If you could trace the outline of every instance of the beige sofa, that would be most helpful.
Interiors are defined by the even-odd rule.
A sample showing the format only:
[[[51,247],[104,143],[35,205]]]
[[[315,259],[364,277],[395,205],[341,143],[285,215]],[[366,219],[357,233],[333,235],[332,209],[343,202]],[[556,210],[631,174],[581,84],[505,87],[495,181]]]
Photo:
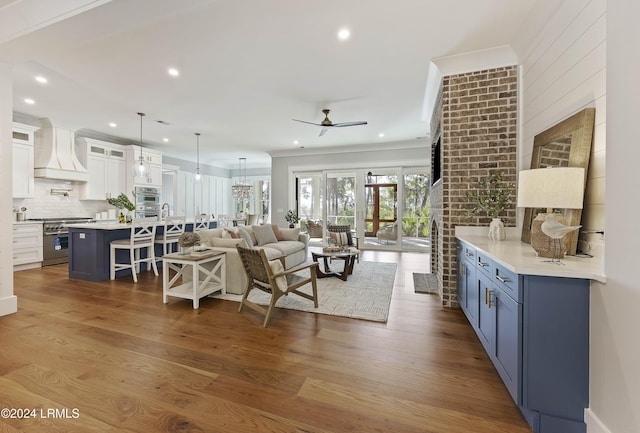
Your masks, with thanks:
[[[220,228],[198,231],[201,241],[201,245],[226,252],[226,292],[234,294],[243,294],[247,285],[247,278],[240,258],[236,248],[238,244],[244,245],[255,248],[263,249],[270,260],[283,256],[285,257],[285,265],[287,269],[306,262],[308,254],[308,235],[304,233],[299,233],[299,229],[278,228],[277,226],[266,225],[254,226]]]

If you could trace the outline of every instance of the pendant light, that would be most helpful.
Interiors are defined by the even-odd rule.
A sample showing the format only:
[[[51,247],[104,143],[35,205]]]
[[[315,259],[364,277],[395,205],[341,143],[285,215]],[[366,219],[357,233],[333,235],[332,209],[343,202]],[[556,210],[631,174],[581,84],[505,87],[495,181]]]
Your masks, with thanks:
[[[200,181],[201,177],[199,159],[199,141],[200,133],[195,133],[196,137],[197,157],[197,164],[195,174],[195,179],[196,181]]]
[[[142,135],[142,128],[143,118],[145,115],[145,113],[138,112],[137,114],[140,116],[140,152],[139,163],[137,167],[138,172],[141,177],[144,173],[146,168],[145,166],[145,162],[143,156]]]
[[[244,200],[250,198],[252,194],[252,185],[248,184],[246,180],[246,158],[239,158],[239,180],[236,184],[232,186],[232,198],[239,200]]]

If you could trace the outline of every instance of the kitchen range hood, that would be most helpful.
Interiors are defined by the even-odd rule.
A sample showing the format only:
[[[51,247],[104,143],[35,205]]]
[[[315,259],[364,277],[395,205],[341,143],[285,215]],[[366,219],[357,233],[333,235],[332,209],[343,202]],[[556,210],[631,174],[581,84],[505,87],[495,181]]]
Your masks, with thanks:
[[[77,158],[75,151],[75,132],[55,127],[49,119],[41,119],[41,128],[35,132],[35,140],[34,177],[39,178],[84,182],[88,181],[89,175],[86,169]]]

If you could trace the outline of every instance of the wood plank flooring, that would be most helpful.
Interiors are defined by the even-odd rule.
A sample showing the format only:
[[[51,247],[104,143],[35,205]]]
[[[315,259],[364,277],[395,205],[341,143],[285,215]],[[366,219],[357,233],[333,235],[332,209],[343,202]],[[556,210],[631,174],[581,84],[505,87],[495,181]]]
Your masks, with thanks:
[[[0,407],[37,410],[35,419],[0,418],[0,432],[141,432],[336,432],[521,433],[530,432],[461,311],[442,308],[436,295],[414,294],[412,272],[428,269],[428,255],[365,251],[360,260],[398,262],[389,319],[386,324],[279,309],[275,312],[268,329],[261,328],[262,318],[250,310],[237,313],[238,303],[205,298],[194,311],[190,301],[171,298],[166,305],[162,303],[161,278],[145,272],[135,285],[130,278],[95,283],[68,279],[66,264],[14,273],[19,313],[0,318]]]

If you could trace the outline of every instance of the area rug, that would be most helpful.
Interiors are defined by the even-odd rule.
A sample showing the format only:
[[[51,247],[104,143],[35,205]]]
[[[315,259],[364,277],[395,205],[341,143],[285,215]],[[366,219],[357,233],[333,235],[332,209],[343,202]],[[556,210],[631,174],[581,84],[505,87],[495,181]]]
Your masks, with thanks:
[[[415,292],[417,293],[438,294],[438,283],[437,278],[434,274],[426,273],[413,273],[414,287]]]
[[[346,282],[334,277],[317,279],[317,285],[319,305],[317,309],[313,307],[313,302],[294,294],[282,297],[277,302],[276,307],[337,316],[380,322],[387,322],[391,297],[397,264],[361,261],[360,263],[355,263],[353,273]],[[269,305],[270,295],[254,289],[249,296],[249,300],[261,305]],[[340,270],[344,263],[340,261],[334,261],[331,266]],[[311,294],[311,285],[307,285],[299,290]]]

